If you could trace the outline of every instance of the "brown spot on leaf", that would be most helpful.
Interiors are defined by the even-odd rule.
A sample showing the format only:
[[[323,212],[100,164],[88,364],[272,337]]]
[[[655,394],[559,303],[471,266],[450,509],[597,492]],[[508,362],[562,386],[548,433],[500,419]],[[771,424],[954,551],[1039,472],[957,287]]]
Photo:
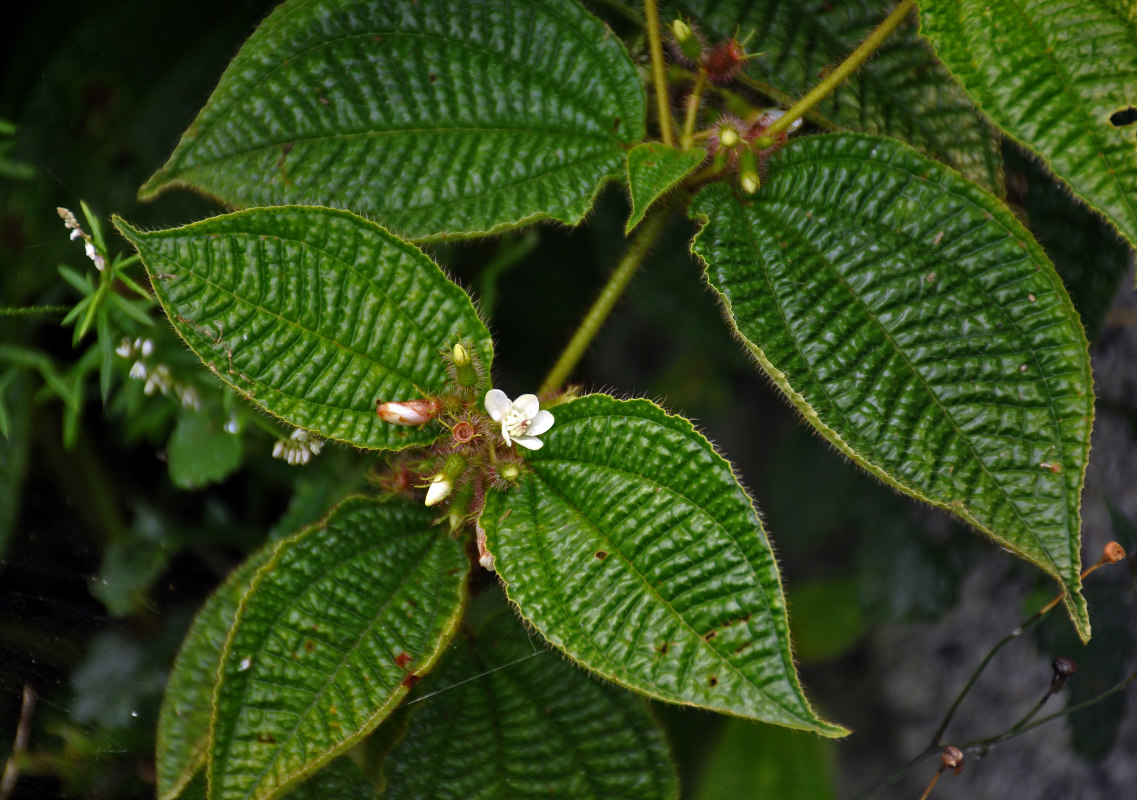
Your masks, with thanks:
[[[311,640],[305,640],[304,647],[306,651],[310,652],[314,651],[315,647],[315,643]]]
[[[713,630],[704,635],[704,640],[709,642],[717,636],[717,631]]]
[[[1109,120],[1112,125],[1116,127],[1124,127],[1132,124],[1137,121],[1137,108],[1131,107],[1117,111],[1110,115]]]
[[[431,84],[432,82],[432,84],[436,82],[437,82],[438,78],[437,74],[431,73],[428,77]]]
[[[752,642],[748,641],[745,642],[735,649],[735,653],[738,654],[742,652],[751,646]]]
[[[276,737],[269,733],[258,733],[256,737],[257,741],[261,743],[268,744],[274,744],[277,742]]]
[[[608,551],[601,550],[597,550],[594,555],[598,560],[602,560],[606,559],[609,555]]]
[[[401,686],[409,689],[414,687],[420,681],[420,676],[412,673],[406,676],[401,682]]]
[[[708,686],[713,689],[718,683],[717,676],[712,675],[708,679]]]
[[[396,656],[395,661],[396,665],[400,668],[405,669],[411,660],[411,656],[405,652],[401,652],[400,654]]]

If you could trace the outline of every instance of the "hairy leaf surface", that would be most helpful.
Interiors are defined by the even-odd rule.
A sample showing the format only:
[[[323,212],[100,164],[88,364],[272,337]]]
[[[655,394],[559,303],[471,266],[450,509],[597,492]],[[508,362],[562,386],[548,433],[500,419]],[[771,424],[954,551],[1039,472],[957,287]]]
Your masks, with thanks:
[[[1089,637],[1089,624],[1080,590],[1080,503],[1093,417],[1093,393],[1086,339],[1065,289],[1044,253],[1012,214],[995,198],[895,141],[840,133],[802,140],[786,147],[771,163],[767,180],[752,201],[739,201],[725,184],[706,187],[695,200],[691,213],[707,222],[693,244],[741,337],[766,372],[823,436],[875,475],[909,494],[953,512],[1058,579],[1066,587],[1068,608],[1083,637]]]
[[[353,498],[341,505],[323,525],[281,541],[241,602],[235,626],[226,644],[210,739],[209,792],[211,800],[274,797],[325,764],[376,727],[434,663],[455,630],[464,602],[468,564],[461,546],[441,528],[432,527],[434,514],[424,507]]]
[[[627,172],[632,208],[630,216],[625,228],[625,233],[629,233],[641,221],[648,210],[656,201],[697,168],[706,159],[706,150],[695,148],[683,151],[655,142],[647,142],[632,149],[627,156]]]
[[[486,232],[545,217],[572,224],[582,219],[602,181],[620,174],[625,148],[643,138],[644,90],[635,67],[616,36],[572,0],[292,0],[270,15],[244,46],[164,167],[139,192],[145,199],[172,185],[190,186],[238,207],[294,203],[328,205],[356,210],[411,238]]]
[[[1041,155],[1054,172],[1084,200],[1105,215],[1133,245],[1137,247],[1137,8],[1134,3],[1112,0],[920,0],[921,32],[930,39],[941,59],[984,112],[1003,130]]]
[[[600,675],[651,696],[835,736],[845,731],[817,718],[801,690],[791,657],[785,605],[776,562],[752,502],[722,458],[685,418],[670,416],[648,401],[620,401],[604,395],[592,395],[555,408],[554,427],[542,437],[546,446],[526,455],[530,470],[513,491],[489,493],[481,520],[509,597],[550,642]]]
[[[395,449],[428,442],[438,435],[438,427],[406,428],[384,423],[375,414],[376,401],[416,399],[440,391],[447,376],[439,352],[461,339],[474,343],[489,368],[492,343],[469,298],[422,252],[373,223],[346,212],[320,208],[286,207],[243,211],[168,230],[141,232],[116,219],[116,226],[140,251],[159,301],[179,334],[217,376],[266,410],[289,423],[360,447]]]
[[[182,644],[171,671],[159,716],[157,735],[156,760],[158,800],[170,800],[180,795],[206,760],[213,695],[221,663],[221,656],[240,602],[256,574],[272,555],[272,547],[265,547],[252,554],[227,577],[198,612]]]
[[[409,800],[515,800],[547,798],[673,800],[678,797],[678,782],[662,732],[641,699],[619,688],[599,684],[530,637],[509,611],[502,609],[454,648],[422,687],[426,699],[415,707],[405,737],[385,761],[385,796]]]
[[[969,178],[998,193],[1003,183],[998,145],[988,127],[955,82],[918,35],[914,21],[907,22],[892,34],[864,65],[815,109],[832,126],[894,136],[953,166]],[[816,85],[830,68],[842,61],[894,8],[893,0],[681,0],[674,5],[678,12],[699,22],[705,32],[715,40],[738,33],[742,38],[752,34],[746,50],[757,55],[744,66],[747,75],[783,96],[782,102],[789,103]]]

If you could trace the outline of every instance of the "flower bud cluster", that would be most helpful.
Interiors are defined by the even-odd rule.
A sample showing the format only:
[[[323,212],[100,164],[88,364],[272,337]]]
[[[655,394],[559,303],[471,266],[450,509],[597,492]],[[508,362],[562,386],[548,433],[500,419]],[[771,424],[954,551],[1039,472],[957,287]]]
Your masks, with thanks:
[[[324,444],[323,440],[303,429],[297,428],[292,433],[288,440],[277,440],[274,445],[272,456],[286,461],[290,465],[306,465],[311,458],[319,454]]]
[[[201,397],[194,387],[176,380],[168,366],[163,363],[155,363],[152,358],[156,349],[152,339],[137,338],[132,341],[128,338],[124,338],[115,350],[116,354],[125,359],[134,361],[129,372],[129,378],[144,382],[143,392],[149,397],[157,393],[164,395],[172,393],[176,396],[183,407],[199,410],[201,406]]]
[[[91,236],[83,230],[73,212],[63,207],[57,207],[57,212],[64,222],[66,228],[71,231],[70,240],[83,239],[86,256],[92,260],[97,270],[102,271],[106,268],[105,258],[98,250]]]

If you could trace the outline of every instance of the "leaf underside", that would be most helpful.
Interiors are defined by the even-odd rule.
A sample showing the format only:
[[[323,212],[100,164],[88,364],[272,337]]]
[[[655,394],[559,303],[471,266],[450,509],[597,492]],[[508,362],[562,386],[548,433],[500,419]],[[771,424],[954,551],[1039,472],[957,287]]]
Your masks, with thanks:
[[[1137,246],[1137,112],[1130,113],[1137,105],[1137,10],[1132,2],[1106,0],[920,0],[921,32],[931,41],[941,59],[985,113],[1003,130],[1042,156],[1052,170],[1092,207],[1104,214],[1133,245]]]
[[[620,175],[625,147],[644,137],[644,90],[635,68],[619,39],[572,0],[297,0],[283,4],[261,25],[227,69],[218,86],[165,165],[139,191],[145,199],[174,184],[193,187],[236,207],[298,203],[345,207],[375,218],[392,230],[411,238],[482,233],[545,217],[574,225],[585,215],[602,181]]]
[[[777,565],[753,505],[728,465],[686,419],[670,416],[647,401],[619,401],[605,395],[593,395],[556,407],[554,427],[542,437],[546,446],[527,455],[529,471],[512,492],[490,492],[480,519],[509,597],[548,640],[578,662],[605,677],[650,696],[835,736],[846,731],[817,719],[801,690],[791,657],[784,602]]]
[[[422,686],[424,701],[411,707],[414,712],[403,740],[384,762],[385,796],[407,800],[515,800],[547,798],[670,800],[678,797],[678,783],[663,734],[642,699],[621,689],[597,683],[531,638],[510,612],[503,608],[473,634],[473,638],[460,640]]]
[[[655,142],[647,142],[633,148],[627,155],[627,172],[632,208],[625,230],[625,235],[637,226],[653,204],[697,168],[706,159],[706,151],[699,148],[680,150]]]
[[[996,138],[952,77],[917,34],[915,21],[908,21],[892,34],[862,67],[815,108],[816,112],[833,126],[896,137],[959,170],[965,176],[997,194],[1002,192],[1001,158]],[[758,54],[745,64],[746,75],[785,94],[784,102],[791,102],[815,86],[833,66],[840,63],[895,7],[891,0],[682,0],[674,6],[685,17],[695,19],[712,40],[733,35],[748,36],[747,52]]]
[[[1088,638],[1089,624],[1080,590],[1080,503],[1093,417],[1092,380],[1084,332],[1059,278],[1039,247],[1000,201],[894,140],[839,133],[792,142],[771,162],[766,182],[750,202],[739,201],[725,185],[709,186],[694,201],[691,213],[707,222],[693,244],[743,341],[779,387],[831,443],[881,479],[915,497],[952,511],[1058,579],[1067,589],[1067,605],[1082,636]]]
[[[237,212],[170,230],[141,232],[116,219],[116,226],[138,248],[159,301],[178,333],[216,375],[258,405],[291,424],[364,448],[397,449],[430,442],[440,434],[436,425],[412,428],[389,425],[375,416],[376,401],[417,399],[441,391],[447,375],[439,352],[461,339],[477,347],[488,370],[493,353],[490,336],[465,292],[449,280],[425,254],[371,222],[342,211],[321,208],[285,207]]]
[[[421,675],[430,669],[456,628],[464,603],[468,564],[461,546],[433,522],[431,510],[417,505],[383,504],[356,497],[343,503],[323,525],[282,541],[242,602],[235,626],[225,647],[210,738],[209,793],[211,800],[274,797],[305,778],[375,728],[397,705]]]

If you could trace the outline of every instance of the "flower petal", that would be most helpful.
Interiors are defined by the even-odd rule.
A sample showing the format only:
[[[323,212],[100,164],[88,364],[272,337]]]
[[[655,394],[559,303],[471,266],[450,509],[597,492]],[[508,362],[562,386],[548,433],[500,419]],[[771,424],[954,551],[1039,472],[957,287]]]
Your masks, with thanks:
[[[539,413],[539,401],[536,395],[532,394],[524,394],[515,399],[512,404],[514,408],[522,413],[526,420],[531,420]]]
[[[540,449],[544,446],[544,442],[535,436],[525,434],[527,435],[515,436],[513,438],[513,443],[531,450],[536,450]]]
[[[544,433],[550,429],[554,422],[554,417],[548,410],[540,410],[532,419],[526,430],[526,435],[538,436]]]
[[[509,411],[513,405],[509,398],[503,391],[496,389],[492,389],[485,395],[484,404],[486,410],[494,421],[500,422]]]

